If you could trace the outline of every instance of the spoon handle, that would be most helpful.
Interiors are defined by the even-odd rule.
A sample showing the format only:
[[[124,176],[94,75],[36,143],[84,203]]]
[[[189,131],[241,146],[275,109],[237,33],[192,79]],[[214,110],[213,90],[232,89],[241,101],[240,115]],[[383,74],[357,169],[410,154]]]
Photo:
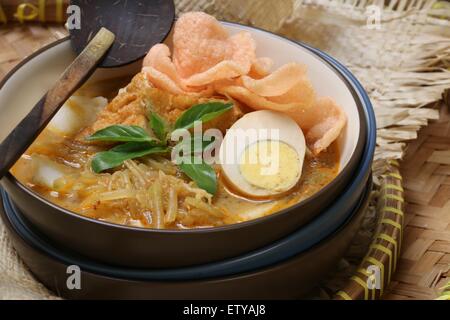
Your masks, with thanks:
[[[54,115],[71,95],[90,77],[107,52],[114,42],[115,35],[105,28],[101,28],[98,32],[85,48],[68,67],[53,87],[40,100],[27,115],[4,140],[0,146],[0,179],[5,175],[12,166],[26,150],[48,123]]]

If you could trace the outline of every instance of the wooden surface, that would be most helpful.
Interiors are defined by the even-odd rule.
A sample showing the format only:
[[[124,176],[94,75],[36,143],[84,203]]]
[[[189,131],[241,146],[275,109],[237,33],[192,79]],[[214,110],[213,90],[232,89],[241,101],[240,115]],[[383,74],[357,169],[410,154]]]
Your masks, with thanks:
[[[397,271],[393,276],[393,280],[384,297],[386,299],[433,299],[437,297],[439,290],[450,277],[449,271],[450,261],[450,164],[446,155],[435,151],[450,150],[450,118],[447,112],[443,112],[440,120],[421,131],[419,139],[409,144],[409,151],[404,161],[401,165],[403,176],[403,184],[406,190],[406,199],[404,240],[401,256],[397,266]],[[0,27],[0,79],[16,64],[23,58],[44,45],[66,35],[65,31],[62,27],[16,26]]]

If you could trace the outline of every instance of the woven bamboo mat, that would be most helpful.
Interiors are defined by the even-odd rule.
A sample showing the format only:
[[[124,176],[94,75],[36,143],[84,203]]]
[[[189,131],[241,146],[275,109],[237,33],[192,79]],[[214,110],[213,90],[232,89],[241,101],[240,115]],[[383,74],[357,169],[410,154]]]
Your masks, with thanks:
[[[366,18],[364,11],[370,1],[329,1],[333,6],[304,5],[302,1],[271,1],[249,0],[243,8],[233,0],[228,2],[197,0],[178,0],[177,5],[178,11],[201,10],[214,14],[220,12],[219,18],[258,26],[310,43],[331,53],[345,63],[362,81],[371,98],[377,112],[379,141],[374,169],[377,184],[366,219],[346,258],[341,262],[335,275],[321,287],[315,297],[328,298],[341,289],[339,299],[363,299],[380,298],[381,290],[368,291],[364,266],[375,263],[384,268],[384,284],[391,283],[384,291],[383,299],[432,299],[437,297],[441,288],[449,280],[450,252],[450,176],[449,152],[450,122],[447,112],[441,111],[441,119],[422,130],[418,139],[409,144],[399,172],[398,162],[389,160],[402,157],[406,140],[414,139],[420,127],[426,125],[428,119],[437,119],[438,112],[430,108],[416,109],[438,99],[442,91],[450,85],[450,78],[441,68],[449,65],[450,40],[449,29],[437,27],[434,19],[431,24],[422,21],[413,29],[417,17],[434,5],[434,1],[412,1],[417,7],[411,6],[409,1],[391,1],[385,12],[384,18],[397,36],[389,40],[388,32],[368,33],[361,24]],[[36,25],[9,25],[0,29],[0,79],[23,58],[44,45],[66,35],[65,29],[57,26],[43,27]],[[11,288],[2,298],[53,298],[52,294],[36,283],[26,271],[18,258],[14,255],[11,261],[0,261],[0,267],[15,269],[0,275],[0,291]],[[361,51],[357,44],[366,48],[377,42],[386,41],[380,46],[373,46],[376,53],[381,49],[388,53],[402,51],[405,61],[378,59],[376,55]],[[399,38],[408,43],[408,51],[399,46]],[[424,31],[430,31],[436,37],[424,37]],[[450,12],[439,10],[433,12],[450,16]],[[402,202],[403,186],[406,193],[406,203]],[[0,241],[0,249],[9,248]],[[0,257],[7,253],[0,250]],[[266,20],[268,10],[271,18]]]
[[[409,144],[404,160],[401,164],[401,171],[403,175],[406,201],[405,212],[405,226],[403,248],[397,271],[386,295],[386,299],[434,299],[437,293],[450,279],[450,109],[450,105],[446,107],[442,106],[440,119],[420,131],[418,139]]]
[[[19,62],[24,58],[45,45],[65,36],[67,33],[63,26],[54,26],[44,27],[37,25],[8,25],[6,26],[0,26],[0,78],[3,78],[9,70],[10,70]]]

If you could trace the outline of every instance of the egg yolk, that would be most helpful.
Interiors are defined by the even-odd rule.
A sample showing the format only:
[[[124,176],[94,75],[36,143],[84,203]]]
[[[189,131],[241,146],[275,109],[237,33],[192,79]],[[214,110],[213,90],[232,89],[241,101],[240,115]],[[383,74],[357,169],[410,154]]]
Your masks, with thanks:
[[[293,187],[298,181],[300,174],[300,162],[298,152],[289,145],[280,141],[265,140],[255,143],[247,147],[241,156],[240,163],[240,171],[245,180],[256,187],[276,192],[282,192],[287,191]]]

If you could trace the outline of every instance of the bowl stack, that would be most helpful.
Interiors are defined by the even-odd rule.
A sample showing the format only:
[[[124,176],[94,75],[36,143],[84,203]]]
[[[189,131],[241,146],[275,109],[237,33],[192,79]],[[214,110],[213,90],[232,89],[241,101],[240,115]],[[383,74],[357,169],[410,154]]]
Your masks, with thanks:
[[[24,186],[10,174],[2,180],[0,213],[16,249],[35,276],[50,289],[67,298],[82,299],[187,299],[264,299],[299,298],[306,294],[340,259],[358,229],[367,206],[371,189],[371,165],[374,153],[376,128],[373,110],[367,95],[359,83],[345,67],[321,51],[254,28],[224,23],[231,33],[249,31],[258,43],[258,56],[271,56],[278,64],[295,61],[305,63],[309,68],[308,73],[319,95],[333,97],[346,113],[349,121],[339,142],[341,154],[341,170],[337,177],[318,193],[294,206],[269,216],[238,224],[215,228],[196,230],[162,230],[144,229],[115,225],[83,217],[50,203]],[[18,119],[25,114],[45,91],[42,74],[49,84],[74,59],[69,40],[63,39],[39,51],[27,59],[11,72],[0,85],[0,111],[12,114]],[[90,81],[109,78],[119,75],[131,75],[139,70],[139,63],[122,69],[99,69]],[[79,271],[81,289],[68,283]],[[14,125],[13,121],[1,126],[5,131]],[[24,89],[31,93],[25,98],[18,93]]]

